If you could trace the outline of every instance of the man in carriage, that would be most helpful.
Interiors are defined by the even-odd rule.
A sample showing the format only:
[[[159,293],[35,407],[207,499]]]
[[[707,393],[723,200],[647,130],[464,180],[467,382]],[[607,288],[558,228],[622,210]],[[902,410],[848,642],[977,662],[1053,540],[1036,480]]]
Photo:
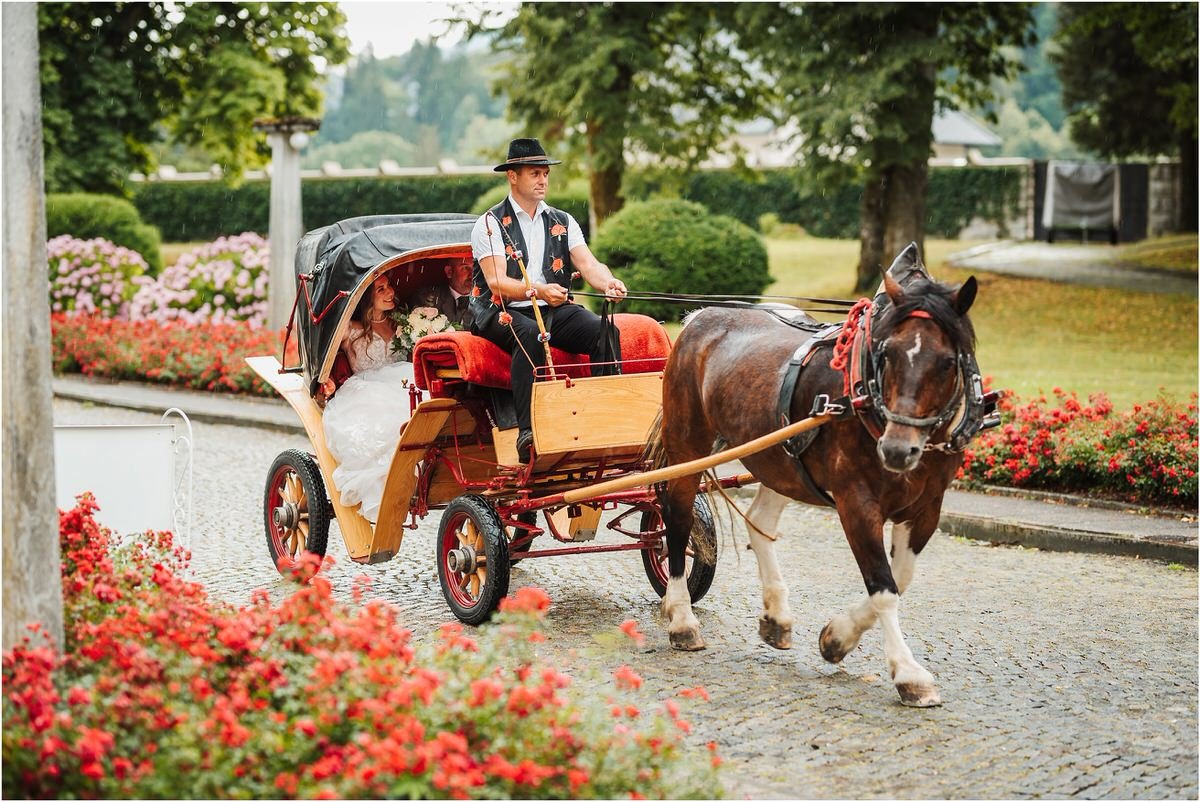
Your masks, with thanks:
[[[610,300],[618,301],[626,295],[626,287],[590,252],[577,221],[568,213],[545,204],[551,166],[562,162],[549,159],[537,139],[522,138],[511,141],[507,160],[493,169],[507,174],[510,191],[506,198],[479,218],[472,233],[472,250],[475,264],[471,330],[512,354],[511,381],[519,429],[516,452],[523,462],[528,462],[533,441],[530,409],[535,369],[545,364],[545,338],[550,337],[557,348],[588,355],[593,364],[620,360],[619,334],[613,326],[609,343],[600,316],[570,300],[570,284],[575,272]]]

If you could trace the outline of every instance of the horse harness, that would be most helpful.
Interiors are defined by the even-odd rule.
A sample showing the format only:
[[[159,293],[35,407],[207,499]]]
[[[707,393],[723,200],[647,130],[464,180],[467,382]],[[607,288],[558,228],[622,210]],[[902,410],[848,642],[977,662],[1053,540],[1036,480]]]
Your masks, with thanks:
[[[809,416],[829,414],[838,419],[854,414],[877,442],[888,422],[936,430],[960,413],[960,419],[944,443],[926,444],[925,450],[952,454],[961,451],[978,432],[1000,423],[994,413],[996,393],[984,393],[981,374],[973,354],[960,350],[957,355],[958,368],[954,393],[941,410],[933,416],[916,418],[895,413],[886,406],[881,387],[883,348],[871,348],[871,325],[873,317],[884,308],[883,304],[862,299],[851,311],[844,323],[804,324],[779,318],[789,325],[813,332],[812,336],[799,346],[784,367],[777,408],[777,420],[781,428],[790,425],[791,402],[802,370],[810,362],[819,348],[832,344],[834,348],[829,367],[842,372],[844,395],[836,400],[822,393],[815,397]],[[782,443],[785,453],[791,458],[805,487],[829,506],[835,506],[834,498],[815,482],[801,457],[821,431],[815,427]],[[916,310],[908,316],[932,319],[928,312]]]

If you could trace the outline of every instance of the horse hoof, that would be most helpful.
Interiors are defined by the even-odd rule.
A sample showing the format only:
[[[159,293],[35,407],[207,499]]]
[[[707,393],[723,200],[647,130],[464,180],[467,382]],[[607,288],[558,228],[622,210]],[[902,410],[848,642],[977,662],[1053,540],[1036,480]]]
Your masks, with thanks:
[[[909,683],[902,683],[896,685],[902,704],[911,707],[923,708],[940,706],[942,703],[936,687],[929,685],[921,685]]]
[[[832,621],[824,626],[819,636],[819,647],[821,655],[826,661],[835,664],[841,662],[849,650],[833,635],[831,628]]]
[[[686,630],[679,632],[669,632],[670,645],[675,649],[685,651],[697,651],[705,649],[706,645],[696,630]]]
[[[764,615],[759,620],[759,635],[764,642],[777,649],[783,650],[790,649],[792,644],[791,627],[782,625]]]

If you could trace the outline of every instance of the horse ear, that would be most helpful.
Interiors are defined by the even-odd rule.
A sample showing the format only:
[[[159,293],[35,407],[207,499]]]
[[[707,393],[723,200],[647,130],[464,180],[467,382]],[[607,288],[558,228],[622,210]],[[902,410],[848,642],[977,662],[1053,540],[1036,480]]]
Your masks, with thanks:
[[[974,276],[971,276],[956,290],[952,298],[952,304],[960,316],[965,315],[973,303],[977,295],[978,285]]]
[[[894,279],[890,270],[883,274],[883,288],[891,300],[894,305],[899,304],[903,297],[903,291],[899,283]]]

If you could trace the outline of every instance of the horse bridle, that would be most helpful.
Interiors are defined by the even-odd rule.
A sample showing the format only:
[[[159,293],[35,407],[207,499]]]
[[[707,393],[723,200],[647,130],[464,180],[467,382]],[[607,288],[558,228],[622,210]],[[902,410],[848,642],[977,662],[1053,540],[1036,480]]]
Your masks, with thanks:
[[[883,397],[882,375],[885,339],[872,345],[871,324],[879,305],[861,318],[859,334],[854,346],[858,359],[851,359],[859,376],[850,378],[855,396],[866,396],[871,403],[853,405],[857,415],[876,440],[882,435],[886,421],[929,431],[932,435],[961,411],[963,417],[944,443],[926,443],[925,450],[960,452],[984,426],[988,412],[981,374],[973,354],[956,348],[956,381],[954,391],[947,403],[935,414],[924,417],[903,416],[889,409]],[[913,310],[906,318],[923,318],[937,323],[929,313],[923,310]],[[870,345],[866,348],[860,347],[863,342]]]

